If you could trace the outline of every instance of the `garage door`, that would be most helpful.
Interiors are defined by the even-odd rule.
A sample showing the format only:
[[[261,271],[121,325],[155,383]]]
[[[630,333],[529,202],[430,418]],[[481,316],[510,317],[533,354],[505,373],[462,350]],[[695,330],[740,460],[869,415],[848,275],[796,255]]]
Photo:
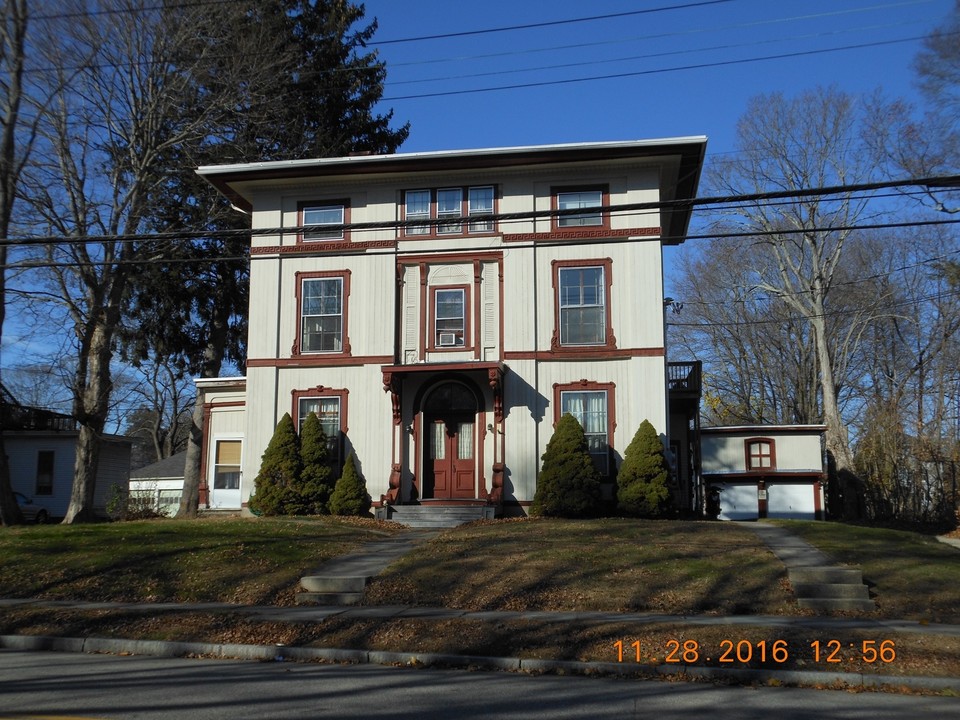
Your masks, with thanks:
[[[815,504],[816,483],[791,483],[768,481],[767,486],[768,499],[767,510],[767,517],[771,518],[794,519],[804,519],[811,520],[816,519]]]
[[[733,483],[713,483],[720,491],[720,511],[719,520],[750,520],[757,519],[759,514],[757,486],[753,484]]]

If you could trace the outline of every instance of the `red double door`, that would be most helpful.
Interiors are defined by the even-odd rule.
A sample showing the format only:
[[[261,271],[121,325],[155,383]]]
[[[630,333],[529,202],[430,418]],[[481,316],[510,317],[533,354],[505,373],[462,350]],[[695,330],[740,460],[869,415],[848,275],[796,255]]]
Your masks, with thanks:
[[[426,439],[423,467],[424,475],[422,494],[423,499],[455,499],[476,497],[475,424],[473,415],[449,415],[445,417],[425,417]]]

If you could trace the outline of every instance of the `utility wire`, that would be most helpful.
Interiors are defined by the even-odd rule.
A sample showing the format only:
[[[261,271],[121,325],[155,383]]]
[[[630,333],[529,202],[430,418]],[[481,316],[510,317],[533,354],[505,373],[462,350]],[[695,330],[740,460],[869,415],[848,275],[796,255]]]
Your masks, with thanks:
[[[242,238],[256,236],[294,234],[324,231],[348,231],[430,227],[449,224],[458,221],[465,223],[480,220],[497,222],[577,216],[587,213],[613,214],[650,210],[691,210],[696,207],[717,205],[742,204],[772,200],[840,195],[899,187],[916,186],[943,188],[960,187],[960,175],[947,175],[831,186],[662,201],[620,204],[591,208],[556,209],[494,214],[456,218],[441,218],[320,225],[303,225],[283,227],[206,231],[189,229],[149,234],[83,235],[73,237],[55,236],[29,236],[18,238],[0,238],[0,245],[19,246],[88,243],[107,243],[219,238]],[[708,234],[704,235],[688,235],[683,238],[666,237],[668,239],[696,239],[718,237]],[[959,221],[925,221],[918,224],[948,224]],[[809,228],[796,231],[778,231],[774,234],[793,232],[808,232],[816,229]],[[905,224],[889,224],[882,227],[897,227]],[[843,229],[858,229],[855,225]],[[729,237],[740,236],[736,232]]]

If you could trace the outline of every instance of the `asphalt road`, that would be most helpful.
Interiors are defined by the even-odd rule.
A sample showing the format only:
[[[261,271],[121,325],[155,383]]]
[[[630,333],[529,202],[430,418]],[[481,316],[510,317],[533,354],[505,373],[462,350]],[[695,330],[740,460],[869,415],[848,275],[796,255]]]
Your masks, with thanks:
[[[564,719],[569,718],[655,718],[665,720],[705,717],[745,720],[915,720],[960,718],[960,699],[784,688],[717,687],[706,684],[548,676],[533,677],[514,673],[420,670],[369,665],[349,666],[136,657],[0,650],[0,718],[187,718],[191,720],[261,718],[389,718],[403,720],[498,718]]]

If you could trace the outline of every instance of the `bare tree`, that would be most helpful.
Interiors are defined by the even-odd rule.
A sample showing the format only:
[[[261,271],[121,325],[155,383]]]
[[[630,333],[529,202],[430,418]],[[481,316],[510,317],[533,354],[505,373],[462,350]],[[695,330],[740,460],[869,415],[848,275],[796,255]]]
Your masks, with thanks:
[[[184,59],[184,50],[196,47],[198,27],[211,27],[197,14],[211,11],[203,4],[159,6],[137,0],[102,0],[97,13],[70,13],[51,21],[45,61],[52,70],[56,101],[47,114],[42,129],[42,158],[32,166],[26,195],[47,232],[64,237],[64,241],[50,246],[46,255],[53,292],[70,315],[78,359],[72,385],[73,413],[79,424],[73,491],[64,523],[90,520],[93,516],[95,485],[101,439],[109,413],[113,380],[111,366],[125,298],[137,276],[140,264],[163,256],[164,245],[135,239],[146,229],[149,199],[165,182],[170,171],[163,161],[178,143],[196,142],[243,103],[247,77],[229,77],[230,63],[220,63],[219,95],[205,94],[192,71],[198,66]],[[269,47],[260,47],[269,60],[277,56]],[[67,73],[77,74],[66,84]]]
[[[842,370],[846,367],[858,331],[850,326],[843,336],[829,322],[837,311],[831,307],[845,249],[853,231],[848,229],[868,218],[868,199],[863,194],[845,193],[828,197],[812,196],[785,203],[752,202],[740,205],[723,218],[720,226],[760,232],[750,251],[738,258],[755,272],[755,287],[791,311],[808,328],[815,352],[822,419],[827,428],[827,446],[839,471],[853,471],[853,455],[839,400],[844,381]],[[737,153],[710,166],[707,183],[716,192],[735,195],[777,190],[799,191],[820,187],[861,183],[870,180],[875,165],[859,134],[862,111],[856,98],[833,89],[818,89],[787,99],[781,93],[753,98],[737,127]]]

